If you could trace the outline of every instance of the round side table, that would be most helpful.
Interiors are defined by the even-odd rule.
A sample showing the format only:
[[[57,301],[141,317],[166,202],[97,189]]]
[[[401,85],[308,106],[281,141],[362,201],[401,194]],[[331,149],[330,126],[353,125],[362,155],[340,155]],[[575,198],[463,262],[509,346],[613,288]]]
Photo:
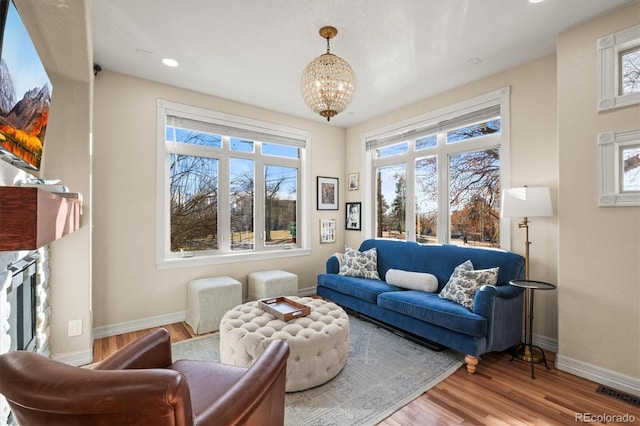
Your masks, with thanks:
[[[557,287],[552,284],[544,282],[532,280],[513,280],[508,283],[516,287],[524,288],[525,292],[525,314],[528,319],[528,325],[525,321],[525,342],[518,345],[512,354],[511,361],[515,358],[530,362],[531,366],[531,377],[535,380],[534,364],[542,359],[547,370],[550,370],[542,347],[532,345],[533,326],[534,298],[534,290],[553,290]],[[535,349],[539,350],[541,357],[536,354]]]

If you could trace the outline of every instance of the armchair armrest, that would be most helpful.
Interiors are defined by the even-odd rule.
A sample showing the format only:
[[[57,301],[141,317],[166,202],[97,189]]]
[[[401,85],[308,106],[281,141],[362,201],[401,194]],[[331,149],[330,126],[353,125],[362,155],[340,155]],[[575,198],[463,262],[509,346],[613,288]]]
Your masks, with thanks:
[[[143,369],[154,368],[165,368],[172,364],[172,357],[170,336],[168,331],[164,328],[155,330],[132,342],[122,348],[96,365],[93,369],[100,370]]]
[[[177,372],[167,369],[158,369],[102,371],[71,366],[31,352],[15,351],[0,356],[0,391],[8,400],[19,424],[55,424],[76,425],[99,424],[156,424],[159,418],[176,418],[176,424],[185,425],[191,420],[191,410],[189,388],[184,376]]]
[[[245,373],[238,379],[236,383],[202,412],[198,414],[198,424],[212,424],[239,425],[264,423],[267,418],[270,424],[284,424],[284,405],[286,370],[286,364],[289,354],[289,348],[285,341],[277,339],[269,344],[265,351]],[[193,388],[193,383],[191,389],[192,395],[199,390]]]

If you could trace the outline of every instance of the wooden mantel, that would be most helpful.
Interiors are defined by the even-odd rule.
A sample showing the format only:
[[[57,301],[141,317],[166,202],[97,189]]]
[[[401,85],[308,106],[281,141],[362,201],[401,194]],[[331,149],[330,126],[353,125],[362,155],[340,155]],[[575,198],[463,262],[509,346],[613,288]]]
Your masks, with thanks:
[[[55,193],[32,187],[0,186],[0,251],[31,250],[41,247],[78,229],[80,224],[81,196],[77,193]]]

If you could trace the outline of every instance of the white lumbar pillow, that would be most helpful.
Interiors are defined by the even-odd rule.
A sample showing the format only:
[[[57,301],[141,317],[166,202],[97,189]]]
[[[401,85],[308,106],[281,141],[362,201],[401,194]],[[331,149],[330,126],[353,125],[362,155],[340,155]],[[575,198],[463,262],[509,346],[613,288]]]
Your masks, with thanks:
[[[386,274],[385,278],[387,283],[393,285],[403,288],[428,292],[436,292],[438,288],[438,282],[437,277],[432,274],[415,272],[396,269],[389,269]]]

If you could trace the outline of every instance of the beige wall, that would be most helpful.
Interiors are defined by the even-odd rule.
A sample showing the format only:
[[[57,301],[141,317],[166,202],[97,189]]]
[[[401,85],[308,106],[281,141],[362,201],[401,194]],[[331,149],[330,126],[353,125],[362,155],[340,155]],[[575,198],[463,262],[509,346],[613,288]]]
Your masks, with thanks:
[[[361,134],[388,125],[439,109],[507,86],[511,87],[510,102],[511,132],[511,186],[547,186],[552,188],[554,204],[558,178],[556,107],[556,65],[555,54],[541,59],[405,107],[347,130],[347,172],[362,171],[361,157],[362,147]],[[557,283],[557,221],[555,217],[533,219],[530,226],[531,254],[531,278]],[[551,346],[557,337],[557,296],[555,292],[548,292],[536,298],[535,333],[551,340]],[[511,250],[520,254],[524,253],[524,231],[519,230],[514,219],[511,229]],[[346,245],[357,247],[363,236],[360,232],[349,231],[346,236]],[[363,188],[359,191],[347,195],[354,201],[370,188]],[[364,206],[363,210],[369,211],[371,206]]]
[[[53,83],[55,95],[52,99],[50,121],[48,126],[42,172],[44,177],[60,179],[73,192],[80,192],[84,197],[80,229],[73,233],[51,243],[50,248],[51,289],[50,302],[52,313],[50,320],[51,326],[51,352],[55,355],[86,351],[92,349],[91,276],[91,194],[90,181],[91,159],[90,153],[91,123],[91,84],[54,79]],[[80,336],[68,337],[68,320],[82,320],[83,332]]]
[[[601,113],[597,112],[596,72],[597,68],[596,43],[598,38],[640,23],[640,5],[636,4],[561,34],[558,39],[558,97],[560,178],[559,195],[559,361],[569,364],[578,361],[636,379],[636,390],[640,392],[640,207],[597,207],[597,154],[596,135],[601,132],[640,128],[640,109],[638,105]]]
[[[157,270],[156,264],[156,102],[158,98],[311,131],[312,187],[312,254],[308,256],[277,259],[277,267],[296,273],[299,277],[299,287],[303,289],[315,286],[317,273],[323,272],[326,259],[343,245],[343,238],[340,233],[335,244],[319,244],[319,218],[337,218],[339,230],[344,228],[344,200],[340,198],[341,211],[316,211],[315,206],[315,176],[340,177],[341,195],[345,192],[343,149],[346,130],[325,124],[319,116],[317,121],[304,120],[222,99],[109,72],[103,70],[94,82],[94,210],[93,279],[94,327],[106,326],[180,312],[186,310],[186,283],[192,279],[210,276],[228,275],[243,283],[246,298],[246,276],[252,271],[274,268],[274,260],[257,261],[200,267]]]

